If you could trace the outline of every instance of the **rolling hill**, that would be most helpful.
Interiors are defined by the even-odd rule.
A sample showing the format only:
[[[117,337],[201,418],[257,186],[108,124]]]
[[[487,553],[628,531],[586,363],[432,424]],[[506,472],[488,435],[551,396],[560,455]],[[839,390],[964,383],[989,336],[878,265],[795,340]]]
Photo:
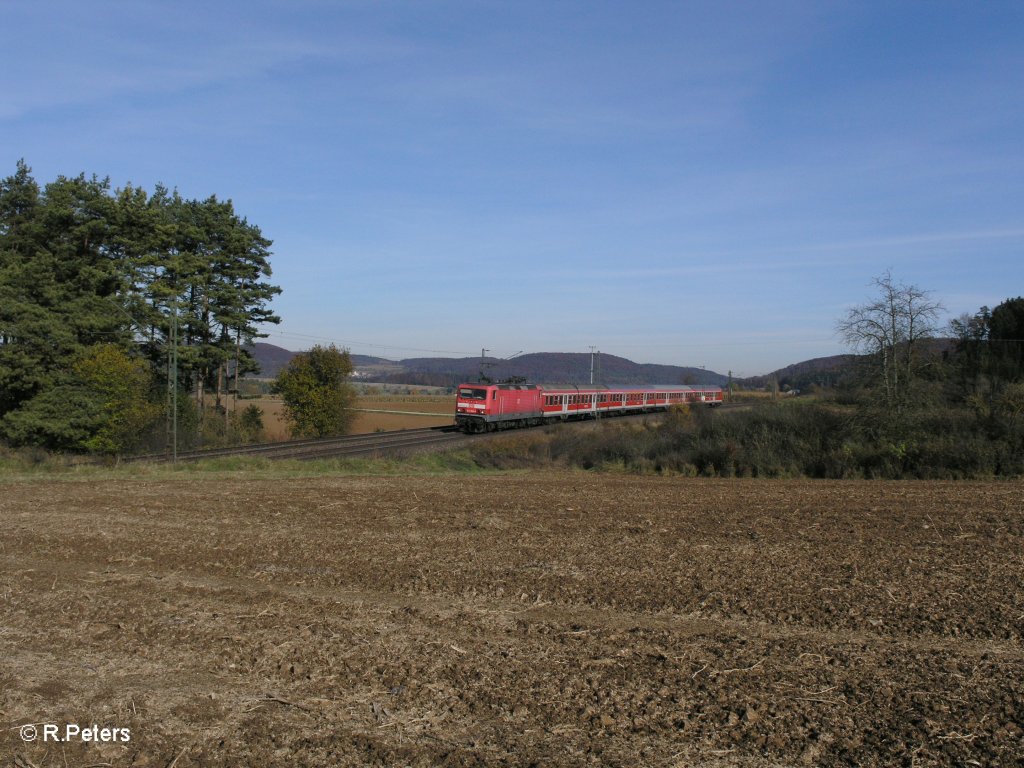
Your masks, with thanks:
[[[481,372],[496,382],[516,377],[536,384],[586,384],[590,382],[591,355],[584,353],[532,353],[507,360],[474,357],[460,358],[411,358],[396,361],[361,355],[352,355],[357,377],[363,380],[417,385],[454,386],[465,381],[479,379]],[[728,377],[715,372],[693,367],[635,363],[625,358],[602,353],[595,358],[595,381],[608,385],[701,384],[725,384]],[[260,342],[253,345],[249,350],[261,367],[259,378],[274,378],[295,353],[274,345]]]

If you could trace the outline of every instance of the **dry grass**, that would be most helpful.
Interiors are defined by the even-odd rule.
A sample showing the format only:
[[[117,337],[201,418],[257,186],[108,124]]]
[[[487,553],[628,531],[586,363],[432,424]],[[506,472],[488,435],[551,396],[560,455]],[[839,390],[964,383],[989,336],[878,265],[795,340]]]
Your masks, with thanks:
[[[366,434],[375,432],[445,425],[454,422],[455,399],[450,396],[407,396],[398,395],[361,398],[357,399],[357,408],[385,411],[406,411],[409,415],[390,413],[373,413],[359,412],[353,424],[352,434]],[[266,436],[271,441],[285,440],[291,437],[283,415],[283,404],[278,398],[264,397],[239,401],[239,409],[255,404],[262,410]],[[437,414],[424,416],[420,413]]]

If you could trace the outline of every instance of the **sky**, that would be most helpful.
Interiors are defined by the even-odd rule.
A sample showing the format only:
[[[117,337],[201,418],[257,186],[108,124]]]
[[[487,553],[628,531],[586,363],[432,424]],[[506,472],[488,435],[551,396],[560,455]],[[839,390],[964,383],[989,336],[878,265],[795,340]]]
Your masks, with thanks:
[[[392,358],[545,352],[606,352],[642,362],[697,366],[745,377],[844,350],[834,330],[838,318],[873,296],[871,280],[884,273],[932,292],[950,318],[1024,294],[1024,3],[1015,2],[662,2],[430,0],[206,0],[202,2],[0,0],[0,176],[11,175],[22,158],[40,183],[85,172],[151,190],[160,182],[187,197],[232,199],[236,210],[272,241],[272,282],[284,290],[272,305],[282,319],[265,341],[295,350],[330,341],[355,353]]]

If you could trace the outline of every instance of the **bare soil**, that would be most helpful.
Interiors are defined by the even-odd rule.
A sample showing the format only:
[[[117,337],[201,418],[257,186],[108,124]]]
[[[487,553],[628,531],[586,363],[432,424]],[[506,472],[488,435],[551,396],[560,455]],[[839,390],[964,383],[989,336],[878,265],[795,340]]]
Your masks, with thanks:
[[[1024,486],[1018,483],[781,482],[615,477],[553,471],[549,474],[380,478],[246,479],[241,476],[5,483],[0,497],[0,766],[521,766],[1013,765],[1024,761]],[[129,743],[42,742],[43,724],[130,728]],[[20,738],[26,723],[40,728],[35,742]]]

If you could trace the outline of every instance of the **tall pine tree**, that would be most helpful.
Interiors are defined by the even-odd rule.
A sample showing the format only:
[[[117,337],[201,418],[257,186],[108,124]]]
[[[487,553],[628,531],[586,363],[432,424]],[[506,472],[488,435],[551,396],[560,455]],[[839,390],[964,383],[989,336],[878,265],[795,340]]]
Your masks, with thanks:
[[[134,186],[112,191],[109,180],[93,176],[61,177],[41,189],[22,160],[13,175],[0,181],[0,436],[13,443],[30,443],[62,448],[124,445],[96,435],[111,435],[111,425],[93,417],[96,399],[88,397],[81,371],[83,360],[119,360],[124,369],[139,370],[113,355],[114,347],[132,359],[147,358],[156,377],[179,381],[204,406],[210,391],[218,404],[239,376],[255,368],[244,348],[261,335],[258,324],[280,322],[267,306],[280,289],[268,283],[270,244],[255,227],[236,214],[230,200],[187,200],[159,185],[152,195]],[[171,371],[172,326],[180,328],[176,371]],[[106,406],[107,414],[121,412]]]

